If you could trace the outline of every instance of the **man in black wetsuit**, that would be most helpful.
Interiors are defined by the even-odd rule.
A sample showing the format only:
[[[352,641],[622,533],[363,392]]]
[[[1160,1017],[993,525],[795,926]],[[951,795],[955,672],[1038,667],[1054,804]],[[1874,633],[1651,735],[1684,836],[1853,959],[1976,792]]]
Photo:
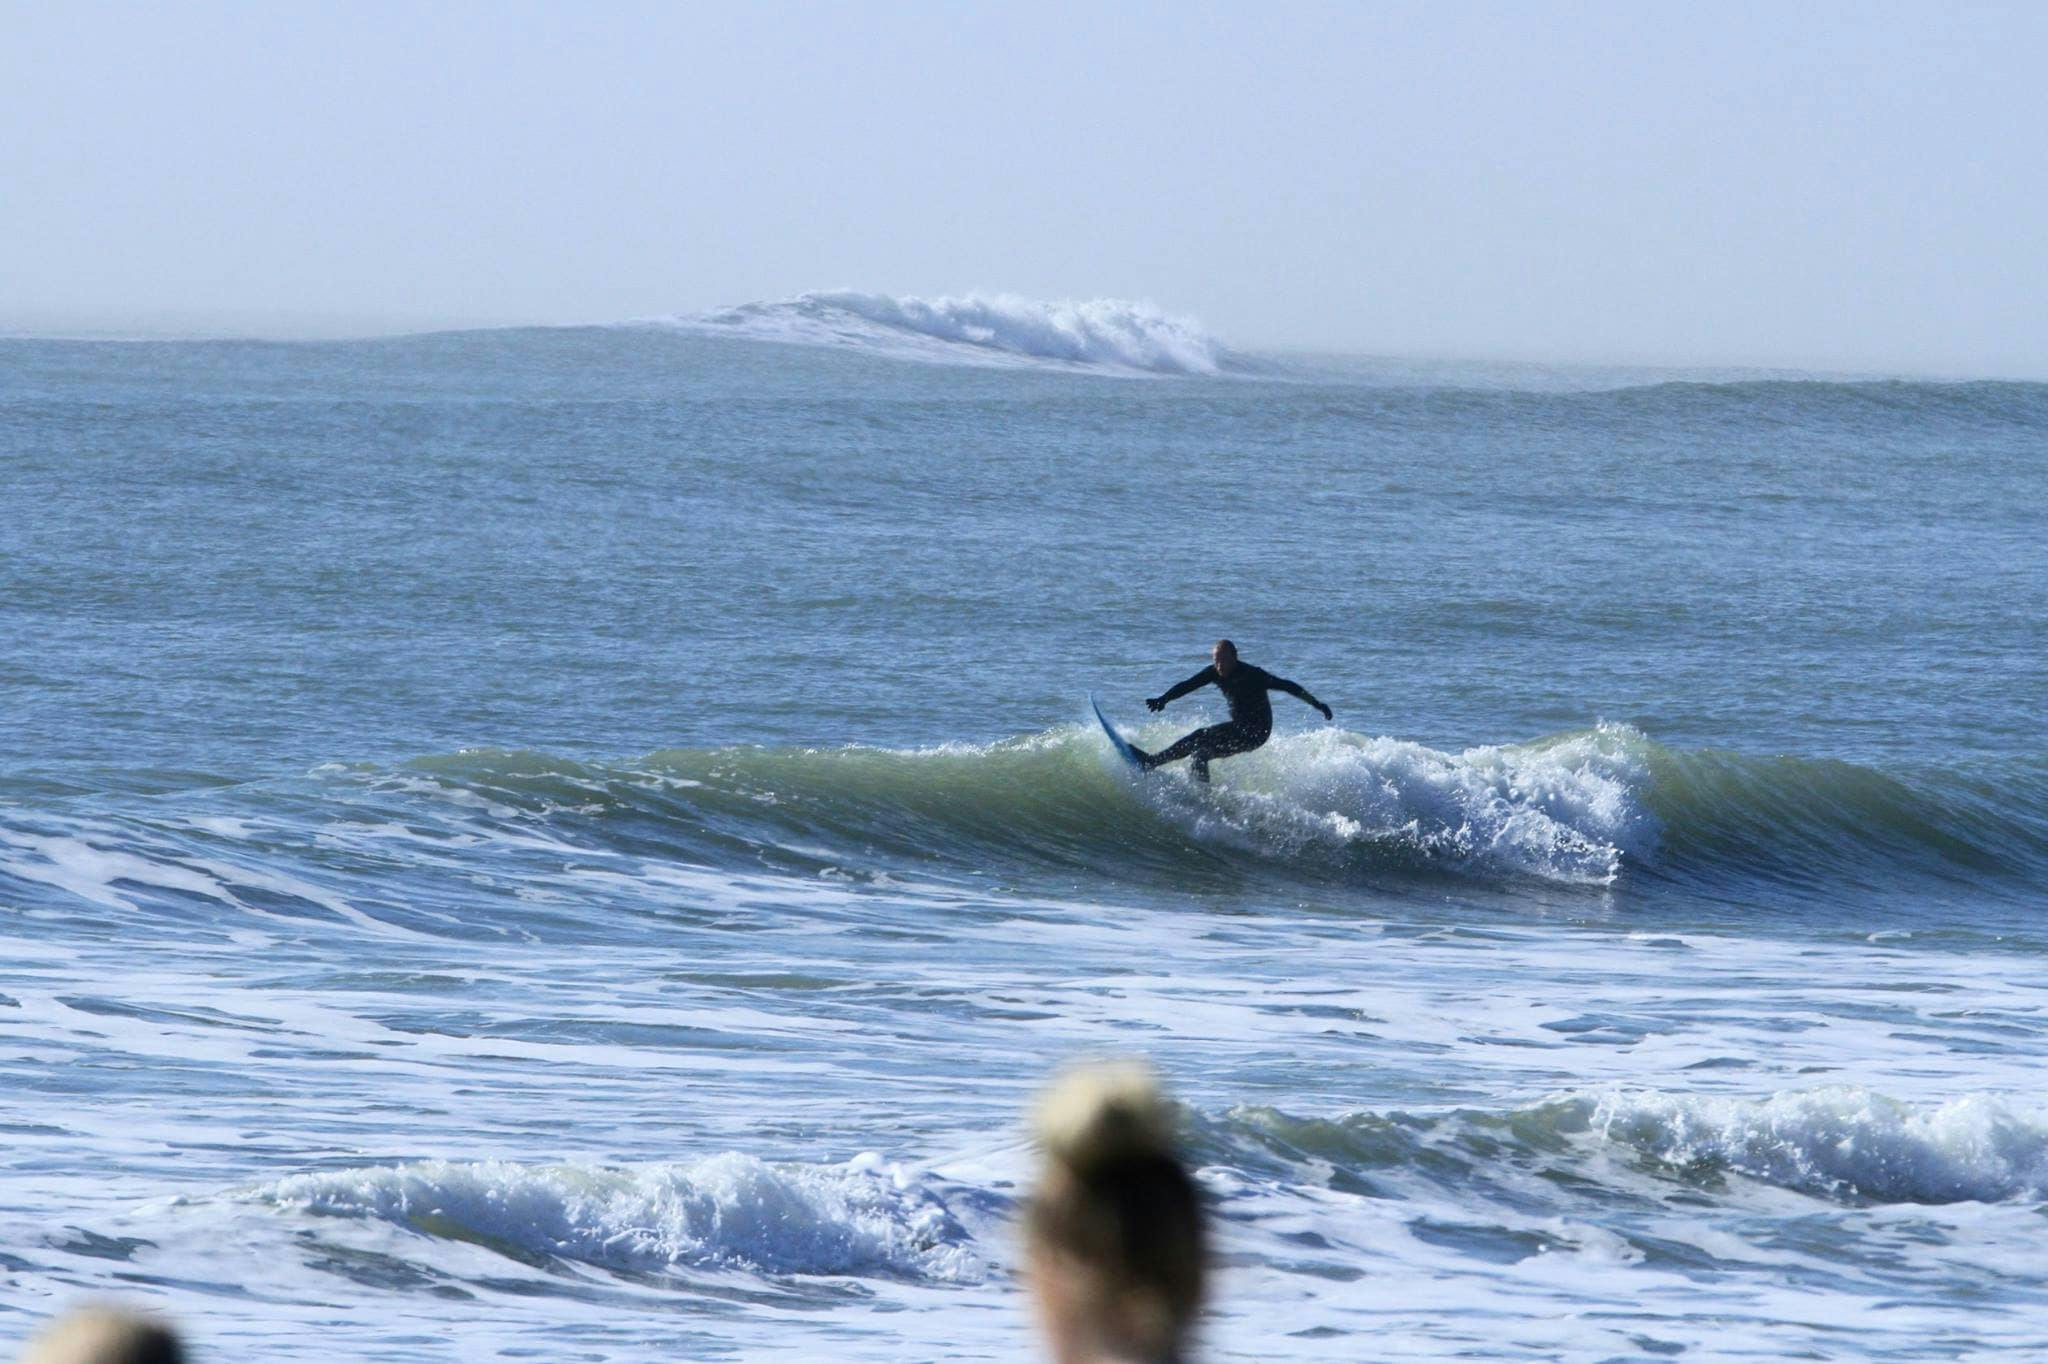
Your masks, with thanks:
[[[1273,723],[1268,690],[1286,691],[1321,712],[1326,721],[1333,718],[1332,710],[1301,686],[1258,667],[1240,662],[1234,644],[1225,638],[1214,645],[1211,666],[1145,702],[1150,711],[1161,712],[1168,703],[1213,682],[1225,695],[1231,712],[1229,721],[1192,732],[1154,756],[1135,749],[1146,771],[1191,756],[1194,779],[1204,782],[1209,781],[1208,764],[1214,759],[1253,751],[1268,741]]]

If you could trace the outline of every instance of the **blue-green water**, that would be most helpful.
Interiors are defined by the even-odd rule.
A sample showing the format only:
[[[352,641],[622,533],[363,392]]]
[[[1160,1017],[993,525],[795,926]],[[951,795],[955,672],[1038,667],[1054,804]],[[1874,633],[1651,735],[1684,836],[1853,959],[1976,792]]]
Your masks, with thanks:
[[[1622,374],[1222,356],[1162,377],[1105,371],[1094,354],[989,357],[982,343],[918,334],[920,363],[843,344],[780,345],[706,327],[635,326],[310,344],[0,341],[0,1070],[7,1092],[0,1301],[19,1326],[90,1289],[154,1295],[224,1357],[674,1356],[1021,1357],[1031,1349],[1007,1223],[1028,1160],[1018,1114],[1059,1060],[1108,1052],[1151,1056],[1178,1097],[1225,1230],[1208,1353],[1218,1357],[1935,1357],[2048,1346],[2039,1232],[2048,1203],[2042,907],[2048,880],[2047,386]],[[1216,716],[1213,691],[1149,718],[1139,702],[1199,667],[1219,634],[1333,705],[1335,727],[1284,697],[1273,744],[1217,766],[1215,789],[1125,775],[1085,718],[1088,692],[1148,741]]]

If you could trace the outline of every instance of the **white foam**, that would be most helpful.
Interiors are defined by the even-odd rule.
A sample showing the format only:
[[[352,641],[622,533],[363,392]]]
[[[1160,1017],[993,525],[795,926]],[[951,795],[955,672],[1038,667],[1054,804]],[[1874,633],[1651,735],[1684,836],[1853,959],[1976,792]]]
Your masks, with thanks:
[[[81,838],[12,833],[0,829],[0,842],[31,854],[0,858],[0,870],[24,880],[49,885],[103,907],[134,910],[135,902],[115,887],[122,884],[182,892],[233,904],[234,900],[214,876],[166,859],[150,859],[126,851],[99,847]]]
[[[99,846],[83,837],[21,833],[0,829],[0,873],[64,890],[81,899],[108,908],[138,911],[137,901],[118,887],[174,892],[206,898],[252,914],[274,917],[274,913],[251,903],[237,888],[271,891],[315,905],[362,928],[385,933],[413,932],[363,913],[338,895],[290,874],[186,855],[182,857],[143,844],[141,852]],[[245,832],[256,827],[244,821],[235,821]],[[112,838],[112,831],[101,831],[101,838]]]
[[[1220,372],[1224,349],[1194,322],[1168,315],[1145,303],[1112,299],[1041,301],[1005,295],[917,298],[846,291],[809,292],[787,300],[749,304],[698,316],[667,319],[669,325],[780,342],[841,347],[924,361],[989,365],[1032,365],[1132,373],[1208,375]]]
[[[837,1275],[881,1272],[946,1283],[978,1283],[987,1271],[970,1238],[941,1198],[912,1173],[868,1155],[837,1166],[770,1165],[747,1155],[728,1153],[685,1164],[528,1166],[504,1162],[427,1162],[294,1176],[254,1191],[255,1199],[330,1215],[374,1217],[442,1238],[476,1242],[523,1257],[554,1256],[612,1268],[731,1267],[781,1274]]]
[[[1588,1120],[1597,1133],[1674,1165],[1707,1162],[1774,1185],[1825,1195],[1857,1197],[1883,1202],[1989,1202],[2048,1194],[2048,1112],[2021,1110],[1998,1098],[1976,1094],[1932,1105],[1907,1104],[1856,1086],[1833,1086],[1750,1099],[1643,1091],[1616,1091],[1599,1097]]]
[[[1167,804],[1195,822],[1197,833],[1239,838],[1270,851],[1289,853],[1318,844],[1333,847],[1367,844],[1412,850],[1434,862],[1571,883],[1611,884],[1627,855],[1645,856],[1654,844],[1657,823],[1640,798],[1647,776],[1638,753],[1642,736],[1624,726],[1604,726],[1584,735],[1542,746],[1487,746],[1449,753],[1386,737],[1366,739],[1330,728],[1281,737],[1254,754],[1232,759],[1214,797],[1189,801],[1171,785],[1158,788]]]

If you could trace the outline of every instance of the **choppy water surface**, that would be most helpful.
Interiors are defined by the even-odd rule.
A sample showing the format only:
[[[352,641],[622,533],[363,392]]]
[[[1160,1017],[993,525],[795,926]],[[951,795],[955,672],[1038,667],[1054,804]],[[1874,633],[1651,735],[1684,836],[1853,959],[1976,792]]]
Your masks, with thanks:
[[[1927,1358],[2048,1350],[2048,1101],[2039,1079],[2048,1030],[2048,754],[2037,729],[2048,684],[2048,386],[1544,372],[1245,357],[1131,309],[1042,316],[1011,300],[945,312],[862,295],[825,295],[678,324],[324,344],[0,342],[0,1125],[0,1293],[8,1339],[87,1291],[156,1298],[218,1358],[1024,1358],[1033,1351],[1009,1225],[1030,1165],[1019,1113],[1054,1064],[1083,1054],[1144,1053],[1168,1078],[1221,1223],[1222,1275],[1205,1351],[1214,1358]],[[1274,744],[1218,766],[1216,788],[1126,776],[1084,721],[1088,691],[1152,741],[1216,714],[1199,695],[1155,719],[1138,702],[1198,667],[1217,634],[1334,705],[1334,728],[1283,697]]]

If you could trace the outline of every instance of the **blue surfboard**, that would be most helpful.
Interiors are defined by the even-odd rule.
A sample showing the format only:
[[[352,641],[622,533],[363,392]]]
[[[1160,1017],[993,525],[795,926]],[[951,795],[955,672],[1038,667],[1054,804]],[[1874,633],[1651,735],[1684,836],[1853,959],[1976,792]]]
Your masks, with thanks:
[[[1097,698],[1091,693],[1090,702],[1096,719],[1118,755],[1134,770],[1143,771],[1144,765],[1137,750],[1121,735],[1104,714]]]

